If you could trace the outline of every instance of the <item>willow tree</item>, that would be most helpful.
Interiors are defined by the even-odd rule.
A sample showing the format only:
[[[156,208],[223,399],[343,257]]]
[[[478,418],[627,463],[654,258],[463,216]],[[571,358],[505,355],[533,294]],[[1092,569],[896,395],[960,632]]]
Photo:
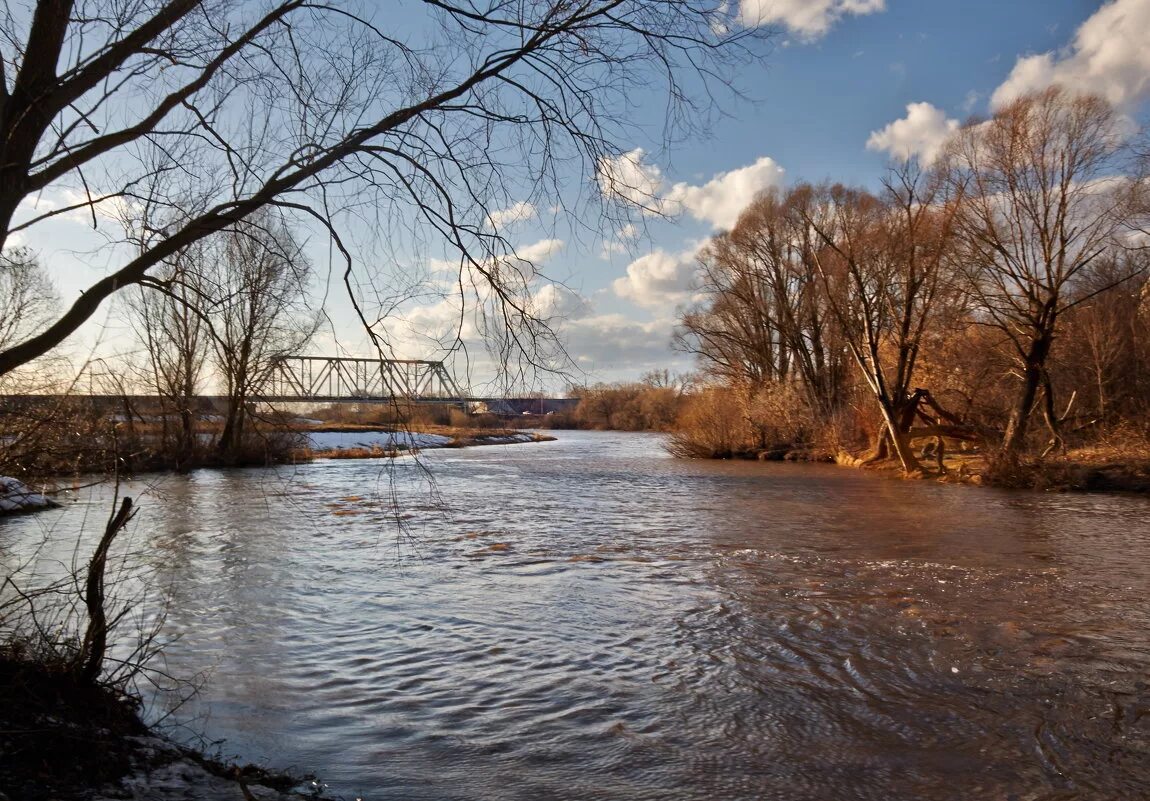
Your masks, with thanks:
[[[509,327],[537,328],[526,301],[523,271],[501,269],[515,248],[488,221],[510,200],[562,200],[560,187],[599,187],[588,179],[633,147],[631,117],[637,94],[660,85],[671,127],[694,126],[706,118],[735,61],[756,57],[754,44],[765,32],[740,27],[733,6],[723,0],[556,0],[394,3],[229,0],[42,0],[0,15],[0,247],[58,214],[83,215],[97,228],[124,214],[165,220],[138,240],[146,247],[108,246],[109,273],[93,283],[41,332],[0,348],[0,376],[50,350],[76,331],[112,294],[149,281],[154,269],[206,236],[225,230],[264,207],[275,206],[326,227],[343,259],[348,291],[372,275],[358,276],[341,230],[349,221],[387,233],[414,229],[424,241],[441,242],[458,254],[459,284],[482,286]],[[596,198],[611,204],[628,194],[610,186]]]
[[[819,283],[813,260],[818,238],[805,220],[819,201],[810,185],[800,185],[788,191],[771,190],[757,197],[741,214],[734,229],[714,236],[700,255],[699,301],[684,312],[674,338],[677,348],[696,355],[704,372],[728,385],[748,387],[751,392],[772,384],[796,383],[814,418],[825,423],[841,401],[846,369],[842,343]]]
[[[825,292],[825,297],[855,363],[879,409],[885,428],[873,455],[882,456],[889,441],[905,472],[920,469],[910,443],[911,429],[922,394],[912,389],[924,338],[945,289],[955,207],[937,173],[921,171],[914,161],[899,165],[888,174],[881,196],[840,186],[822,187],[818,213],[804,212],[806,221],[822,245],[814,254],[814,265]]]
[[[1047,405],[1054,406],[1047,364],[1063,315],[1070,308],[1133,276],[1133,272],[1116,275],[1086,293],[1076,291],[1120,243],[1138,211],[1137,199],[1144,188],[1131,157],[1128,121],[1101,97],[1073,94],[1058,87],[1017,99],[985,121],[970,123],[956,134],[944,155],[952,191],[964,197],[955,220],[959,255],[958,260],[985,323],[997,327],[1010,344],[1017,367],[1018,384],[1001,443],[1005,455],[1016,456],[1025,446],[1029,422],[1041,388],[1045,387]]]

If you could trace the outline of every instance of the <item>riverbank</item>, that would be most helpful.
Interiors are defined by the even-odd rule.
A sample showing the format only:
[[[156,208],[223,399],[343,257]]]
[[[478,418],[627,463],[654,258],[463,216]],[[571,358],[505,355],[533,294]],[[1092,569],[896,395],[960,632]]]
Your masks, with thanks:
[[[1066,454],[1028,461],[1023,459],[1013,463],[992,461],[979,451],[947,453],[940,468],[933,456],[922,457],[923,469],[909,475],[905,474],[896,459],[869,463],[864,459],[843,455],[834,461],[841,465],[891,474],[899,478],[974,485],[1004,489],[1050,492],[1109,492],[1150,494],[1150,457],[1142,454],[1105,452],[1094,449],[1069,450]]]
[[[0,481],[0,515],[52,506],[51,498],[45,499],[25,485],[40,486],[68,476],[109,474],[130,475],[167,472],[187,473],[199,469],[270,466],[301,463],[316,459],[392,458],[438,448],[457,448],[553,441],[555,437],[531,431],[425,424],[415,427],[337,424],[301,419],[290,422],[252,427],[240,451],[225,456],[214,448],[213,432],[200,432],[198,443],[192,450],[178,455],[164,444],[160,433],[138,429],[122,432],[117,445],[100,452],[96,458],[86,451],[92,444],[80,436],[71,444],[53,449],[51,457],[28,460],[18,456],[0,460]],[[2,482],[16,482],[10,487]]]
[[[32,663],[12,654],[0,655],[0,798],[9,801],[146,801],[214,801],[218,799],[292,801],[308,797],[298,790],[311,779],[270,773],[254,765],[234,766],[177,744],[149,729],[139,717],[137,700],[110,688],[81,683],[39,662]]]
[[[506,429],[477,429],[443,426],[421,426],[420,431],[352,425],[327,425],[301,429],[297,432],[308,439],[306,446],[293,450],[293,459],[300,461],[324,459],[392,458],[429,449],[458,448],[554,441],[555,437],[544,434]]]
[[[1053,492],[1111,492],[1150,494],[1150,449],[1102,447],[1096,446],[1068,450],[1063,454],[1028,460],[1024,458],[1009,464],[992,461],[981,449],[948,449],[940,465],[933,453],[920,455],[921,470],[909,475],[904,473],[896,459],[873,460],[843,451],[836,453],[818,449],[785,447],[738,452],[709,457],[769,461],[834,463],[840,466],[865,470],[902,479],[923,480],[1010,489]]]

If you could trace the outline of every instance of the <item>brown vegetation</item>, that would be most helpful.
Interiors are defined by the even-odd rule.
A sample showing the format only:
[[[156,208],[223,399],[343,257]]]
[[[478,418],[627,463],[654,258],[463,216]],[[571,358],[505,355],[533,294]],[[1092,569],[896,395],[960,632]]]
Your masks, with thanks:
[[[691,397],[678,419],[673,449],[683,455],[777,454],[801,449],[867,464],[894,457],[904,473],[948,473],[948,453],[979,451],[985,480],[1011,486],[1142,487],[1140,463],[1150,457],[1146,436],[1128,434],[1150,428],[1150,300],[1146,163],[1137,159],[1126,124],[1104,100],[1053,89],[1015,101],[984,122],[972,122],[958,132],[937,163],[920,168],[914,161],[895,166],[878,194],[831,184],[767,192],[746,209],[733,230],[716,235],[701,255],[700,301],[683,313],[676,343],[696,355],[708,389]],[[1109,467],[1089,455],[1109,438],[1122,444],[1108,447]],[[1114,462],[1132,466],[1120,478]]]

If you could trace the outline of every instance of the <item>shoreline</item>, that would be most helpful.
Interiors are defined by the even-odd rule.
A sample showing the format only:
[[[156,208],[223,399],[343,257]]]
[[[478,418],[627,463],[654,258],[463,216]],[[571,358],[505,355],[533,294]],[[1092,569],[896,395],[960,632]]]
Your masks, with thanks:
[[[291,450],[293,458],[302,461],[317,459],[348,459],[393,458],[404,455],[414,455],[426,450],[534,443],[555,441],[556,437],[542,433],[507,429],[474,429],[439,426],[420,426],[421,430],[398,429],[391,427],[334,425],[300,429],[294,432],[309,439],[309,445]]]
[[[840,450],[834,454],[806,449],[779,449],[742,452],[726,457],[709,457],[716,459],[728,458],[752,461],[822,463],[869,472],[888,478],[903,480],[919,480],[1011,490],[1039,492],[1110,493],[1150,496],[1150,454],[1084,449],[1030,462],[1021,461],[1010,467],[994,467],[980,451],[949,451],[943,461],[944,471],[940,473],[933,456],[920,457],[923,469],[910,474],[904,474],[898,461],[892,458],[875,461]]]
[[[261,432],[271,436],[287,436],[307,438],[314,434],[327,434],[327,447],[285,446],[281,451],[265,453],[264,457],[225,463],[205,453],[202,458],[182,464],[146,456],[133,464],[120,465],[122,474],[128,476],[189,473],[199,470],[275,467],[327,459],[355,459],[394,458],[406,455],[417,455],[424,450],[535,443],[553,441],[557,438],[546,433],[508,429],[477,429],[430,425],[421,427],[420,431],[393,427],[332,425],[309,428],[277,428]],[[16,476],[0,475],[0,518],[10,515],[33,513],[59,506],[51,497],[66,489],[65,479],[83,476],[104,475],[97,467],[77,469],[72,465],[45,472]],[[331,435],[341,435],[347,442],[341,443]]]
[[[248,801],[295,801],[323,796],[307,790],[306,783],[314,777],[272,772],[255,765],[241,765],[208,755],[195,748],[181,745],[139,717],[139,704],[131,693],[108,685],[83,683],[62,670],[54,670],[10,651],[0,654],[0,775],[0,799],[7,801],[35,801],[46,798],[67,801],[207,801],[224,798]]]

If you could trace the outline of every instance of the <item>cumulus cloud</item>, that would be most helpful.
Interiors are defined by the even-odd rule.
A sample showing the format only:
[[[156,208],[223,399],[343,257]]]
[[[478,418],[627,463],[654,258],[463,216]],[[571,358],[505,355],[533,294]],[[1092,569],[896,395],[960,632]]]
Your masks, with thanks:
[[[674,357],[669,348],[674,321],[670,317],[641,322],[622,314],[613,313],[590,316],[576,321],[565,327],[563,333],[568,353],[573,361],[583,369],[590,371],[600,380],[616,378],[632,380],[646,370],[665,367]]]
[[[491,227],[498,230],[511,224],[525,221],[534,218],[538,211],[531,202],[520,201],[507,208],[491,212],[488,217]]]
[[[665,183],[659,166],[645,163],[646,152],[640,147],[616,157],[600,159],[596,172],[601,191],[605,196],[623,200],[636,206],[648,213],[658,213],[661,209],[659,196]]]
[[[556,319],[571,320],[576,320],[587,317],[591,313],[592,309],[590,301],[572,289],[558,284],[551,283],[543,286],[535,291],[532,298],[532,310],[539,317],[546,320]]]
[[[675,358],[669,348],[674,321],[669,315],[650,320],[637,320],[633,314],[597,312],[591,300],[560,284],[545,284],[535,290],[530,310],[553,325],[571,363],[588,372],[591,380],[631,380],[646,370],[665,367]],[[476,307],[470,302],[465,310],[458,295],[425,304],[412,305],[388,321],[387,336],[396,356],[402,358],[445,358],[460,340],[467,346],[471,379],[491,380],[500,372],[499,364],[484,355],[484,338]],[[459,367],[456,379],[468,383]]]
[[[638,237],[638,230],[634,224],[628,223],[617,232],[619,239],[603,241],[599,255],[603,259],[609,259],[614,255],[626,253],[630,250],[632,244]]]
[[[740,23],[747,27],[756,27],[771,24],[782,24],[799,37],[809,41],[819,38],[826,34],[833,25],[846,15],[860,16],[885,11],[885,0],[740,0],[738,14]]]
[[[560,250],[565,244],[562,239],[545,239],[526,245],[516,247],[516,254],[520,259],[537,264],[543,263]]]
[[[684,183],[675,184],[666,196],[667,207],[673,211],[684,209],[697,219],[709,222],[716,228],[728,229],[733,227],[744,208],[763,190],[783,184],[785,171],[770,157],[761,157],[751,165],[718,174],[702,186],[695,186]]]
[[[55,212],[57,219],[89,225],[102,222],[114,222],[120,224],[139,217],[143,210],[143,205],[137,200],[117,193],[101,194],[95,191],[91,193],[70,187],[62,187],[24,198],[19,205],[22,222]]]
[[[479,332],[472,314],[466,312],[459,296],[449,295],[436,302],[409,306],[388,321],[386,336],[398,358],[435,358],[440,351],[450,349],[458,339],[465,342],[479,339]]]
[[[609,240],[602,243],[599,255],[603,259],[609,259],[613,256],[628,252],[628,246],[625,242]]]
[[[960,127],[958,121],[947,117],[943,111],[926,102],[907,104],[906,116],[891,123],[879,130],[871,133],[866,145],[869,150],[886,152],[895,158],[904,160],[916,155],[925,165],[933,162],[950,136]]]
[[[614,281],[612,287],[617,296],[649,309],[667,309],[690,298],[692,284],[697,270],[696,253],[693,249],[674,254],[659,249],[638,258],[628,265],[626,275]]]
[[[550,238],[515,246],[515,254],[496,258],[488,257],[480,260],[479,271],[473,270],[470,264],[459,260],[431,259],[427,264],[428,270],[425,278],[419,283],[423,290],[430,292],[445,292],[452,293],[458,291],[462,273],[465,278],[464,283],[474,281],[476,285],[483,285],[487,278],[479,272],[504,271],[509,278],[517,272],[521,282],[530,283],[541,273],[540,268],[566,245],[562,239]]]
[[[1059,84],[1073,91],[1096,93],[1118,106],[1126,106],[1150,96],[1150,48],[1147,44],[1147,33],[1150,29],[1150,0],[1112,0],[1101,7],[1078,28],[1071,44],[1062,51],[1031,55],[1018,59],[1010,75],[992,96],[992,107],[999,107],[1022,95]]]
[[[719,229],[733,227],[743,209],[763,190],[780,185],[784,182],[785,170],[769,157],[761,157],[752,164],[717,174],[702,186],[681,182],[668,187],[659,167],[645,162],[645,152],[638,148],[616,159],[601,161],[598,172],[601,189],[604,193],[637,205],[646,213],[688,214]],[[602,253],[605,257],[626,249],[622,240],[604,246]],[[620,232],[623,239],[636,237],[637,233],[632,225]]]

